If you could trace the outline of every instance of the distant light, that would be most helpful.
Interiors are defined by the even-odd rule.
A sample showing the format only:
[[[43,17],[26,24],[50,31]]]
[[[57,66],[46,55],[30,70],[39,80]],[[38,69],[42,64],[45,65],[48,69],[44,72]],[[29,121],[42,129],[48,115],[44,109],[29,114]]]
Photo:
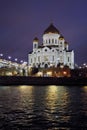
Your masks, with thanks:
[[[86,63],[82,64],[85,66],[86,66]]]
[[[65,71],[62,73],[65,75],[68,73]]]
[[[27,64],[27,62],[25,61],[22,63]]]
[[[50,71],[48,71],[47,74],[48,76],[52,76],[52,72]]]
[[[15,61],[18,61],[17,57],[16,59],[15,57]]]
[[[11,59],[11,56],[8,56],[8,59]]]
[[[64,68],[64,66],[62,65],[60,65],[60,68]]]
[[[38,72],[37,75],[38,76],[43,76],[43,73],[42,72]]]
[[[4,54],[0,54],[1,58],[3,55]]]
[[[22,63],[23,63],[23,60],[19,61]]]

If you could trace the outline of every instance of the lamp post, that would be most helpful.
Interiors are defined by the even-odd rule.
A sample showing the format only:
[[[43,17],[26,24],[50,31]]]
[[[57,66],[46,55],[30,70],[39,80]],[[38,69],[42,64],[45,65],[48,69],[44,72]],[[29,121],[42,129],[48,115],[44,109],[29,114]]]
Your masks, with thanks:
[[[11,56],[8,56],[8,59],[11,60]]]
[[[15,62],[19,61],[17,60],[19,59],[15,58]]]

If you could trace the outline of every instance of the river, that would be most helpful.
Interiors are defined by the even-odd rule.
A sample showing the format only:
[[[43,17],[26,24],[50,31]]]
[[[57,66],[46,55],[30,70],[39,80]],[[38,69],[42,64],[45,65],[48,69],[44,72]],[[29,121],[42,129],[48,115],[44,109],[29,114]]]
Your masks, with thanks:
[[[47,86],[25,86],[21,85],[23,86],[0,86],[0,130],[73,130],[71,129],[75,130],[76,129],[83,130],[87,129],[87,86],[79,86],[81,87],[73,86],[53,86],[55,85]]]

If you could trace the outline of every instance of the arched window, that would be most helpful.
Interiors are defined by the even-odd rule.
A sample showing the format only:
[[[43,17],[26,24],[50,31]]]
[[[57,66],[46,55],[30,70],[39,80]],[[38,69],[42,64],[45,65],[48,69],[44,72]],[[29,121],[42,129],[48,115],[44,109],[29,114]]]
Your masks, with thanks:
[[[34,46],[35,49],[37,47],[35,43]]]
[[[57,39],[55,39],[55,43],[57,43]]]
[[[54,61],[54,55],[52,58],[52,61]]]
[[[49,38],[49,42],[50,44],[50,40]]]
[[[54,43],[54,39],[52,39],[52,43]]]
[[[44,67],[47,68],[48,68],[48,65],[46,63]]]
[[[68,58],[68,63],[70,60],[68,56]]]

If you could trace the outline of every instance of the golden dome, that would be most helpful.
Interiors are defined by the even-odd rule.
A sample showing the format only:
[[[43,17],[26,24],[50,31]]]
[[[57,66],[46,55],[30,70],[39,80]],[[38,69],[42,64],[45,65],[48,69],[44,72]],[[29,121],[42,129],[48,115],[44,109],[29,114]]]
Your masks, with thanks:
[[[50,25],[44,32],[44,34],[53,33],[59,34],[59,32],[57,28],[52,24],[50,24]]]
[[[64,38],[61,34],[59,38],[61,40],[63,40]]]
[[[38,42],[39,40],[36,36],[33,40],[33,42]]]

